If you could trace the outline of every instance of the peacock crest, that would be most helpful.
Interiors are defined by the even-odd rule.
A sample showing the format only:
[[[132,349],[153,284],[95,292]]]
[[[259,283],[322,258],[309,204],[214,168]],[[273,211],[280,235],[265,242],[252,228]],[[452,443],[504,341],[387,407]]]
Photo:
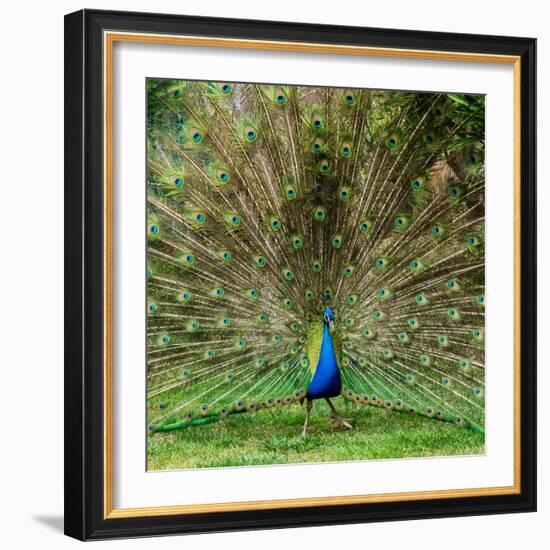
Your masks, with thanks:
[[[340,395],[354,403],[417,414],[484,432],[484,97],[449,94],[149,79],[147,83],[148,114],[147,143],[147,353],[148,418],[150,431],[169,431],[214,422],[225,416],[286,407],[311,401]],[[353,423],[332,410],[345,428]]]

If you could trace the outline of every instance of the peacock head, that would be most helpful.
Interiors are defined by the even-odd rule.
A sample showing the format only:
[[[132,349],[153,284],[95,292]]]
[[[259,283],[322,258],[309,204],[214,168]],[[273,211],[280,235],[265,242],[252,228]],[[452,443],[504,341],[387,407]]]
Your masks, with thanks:
[[[327,305],[325,309],[323,314],[324,324],[331,327],[332,329],[334,321],[335,317],[334,311],[331,309],[329,305]]]

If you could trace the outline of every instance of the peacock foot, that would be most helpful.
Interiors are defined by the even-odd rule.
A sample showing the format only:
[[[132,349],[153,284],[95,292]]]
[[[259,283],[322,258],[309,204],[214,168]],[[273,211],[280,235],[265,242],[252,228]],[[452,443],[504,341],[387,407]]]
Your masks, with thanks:
[[[338,414],[332,412],[331,417],[331,421],[335,426],[340,427],[346,429],[351,429],[354,427],[349,423],[349,419],[347,419]]]

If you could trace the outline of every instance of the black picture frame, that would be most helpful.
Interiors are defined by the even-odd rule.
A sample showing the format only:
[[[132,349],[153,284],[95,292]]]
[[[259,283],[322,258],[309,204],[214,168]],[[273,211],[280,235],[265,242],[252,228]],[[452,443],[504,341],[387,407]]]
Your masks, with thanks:
[[[84,10],[65,16],[65,534],[81,540],[273,528],[535,511],[536,507],[536,168],[536,39],[334,26],[142,13]],[[130,32],[302,42],[448,52],[511,55],[520,57],[521,70],[520,187],[521,209],[520,271],[521,377],[520,383],[521,465],[521,491],[517,494],[337,505],[127,518],[104,518],[104,385],[103,374],[104,316],[104,276],[103,162],[104,140],[103,113],[103,34],[105,30]]]

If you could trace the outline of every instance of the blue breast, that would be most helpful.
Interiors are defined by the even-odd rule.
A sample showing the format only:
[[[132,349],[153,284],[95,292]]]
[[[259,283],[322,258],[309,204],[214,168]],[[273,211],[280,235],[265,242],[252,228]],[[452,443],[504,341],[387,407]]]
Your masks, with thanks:
[[[307,397],[313,399],[328,397],[334,397],[340,394],[341,390],[341,379],[335,352],[331,336],[327,324],[324,328],[320,354],[319,360],[312,380],[308,388]]]

